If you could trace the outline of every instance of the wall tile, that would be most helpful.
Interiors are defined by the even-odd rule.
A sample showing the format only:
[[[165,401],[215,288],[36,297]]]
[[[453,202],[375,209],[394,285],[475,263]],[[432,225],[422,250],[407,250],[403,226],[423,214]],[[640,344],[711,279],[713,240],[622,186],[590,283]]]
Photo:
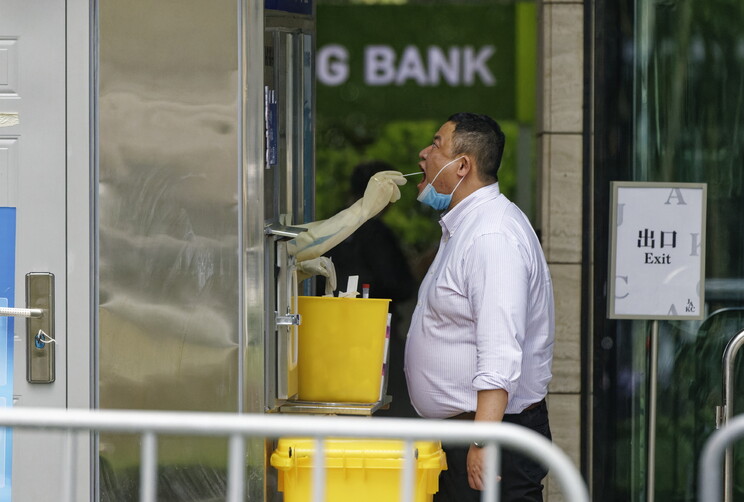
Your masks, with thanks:
[[[572,3],[546,3],[541,6],[541,27],[543,31],[541,53],[544,60],[541,66],[544,72],[541,76],[543,80],[543,127],[546,132],[580,132],[582,128],[583,78],[583,5]]]
[[[537,221],[535,222],[546,258],[548,258],[549,242],[549,210],[550,178],[549,174],[550,162],[550,135],[538,135],[536,141],[536,146],[538,154],[537,161],[537,170],[536,191],[537,195],[536,208]]]
[[[549,235],[548,258],[550,262],[564,262],[579,263],[581,259],[582,239],[582,136],[578,134],[552,134],[550,138],[548,169],[547,174],[549,181],[547,231]]]
[[[549,63],[549,56],[551,49],[551,41],[549,28],[550,10],[541,2],[537,9],[538,21],[537,72],[536,76],[537,80],[538,89],[536,101],[536,130],[539,136],[546,130],[549,116],[549,107],[548,107],[550,92],[550,81],[546,76]]]
[[[550,392],[571,393],[579,393],[581,388],[581,265],[550,264],[550,269],[553,282],[555,302],[556,336],[552,369],[553,377],[550,386]]]

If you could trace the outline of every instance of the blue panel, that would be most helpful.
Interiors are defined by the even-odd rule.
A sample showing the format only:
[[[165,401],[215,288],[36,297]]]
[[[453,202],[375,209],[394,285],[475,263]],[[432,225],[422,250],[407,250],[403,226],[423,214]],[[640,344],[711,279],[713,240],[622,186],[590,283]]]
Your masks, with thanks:
[[[0,307],[14,307],[15,261],[15,235],[16,219],[15,208],[0,207]],[[14,325],[12,317],[0,317],[0,407],[12,406],[13,394],[13,329]],[[11,500],[11,474],[12,442],[11,429],[0,429],[0,502],[6,502]]]
[[[278,166],[278,105],[275,96],[275,91],[271,90],[266,112],[267,113],[266,126],[267,143],[266,147],[267,163],[267,168]]]
[[[312,0],[265,0],[265,7],[266,9],[283,11],[301,14],[310,15],[312,14],[312,8],[313,4]]]

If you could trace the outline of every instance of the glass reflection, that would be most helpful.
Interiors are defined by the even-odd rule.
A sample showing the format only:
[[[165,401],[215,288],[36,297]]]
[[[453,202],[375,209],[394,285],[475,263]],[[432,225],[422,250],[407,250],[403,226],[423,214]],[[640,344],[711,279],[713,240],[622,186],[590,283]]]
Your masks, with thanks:
[[[630,179],[637,181],[702,182],[708,184],[706,267],[706,319],[702,322],[660,322],[658,371],[657,430],[647,431],[650,321],[611,322],[614,359],[597,373],[606,378],[595,383],[600,394],[608,390],[617,412],[615,417],[599,415],[608,421],[614,448],[595,445],[603,464],[611,466],[613,471],[598,473],[609,478],[599,484],[614,485],[612,500],[647,500],[648,434],[655,434],[656,448],[654,499],[668,501],[696,501],[697,463],[702,446],[715,428],[715,406],[721,403],[722,355],[727,342],[744,326],[744,233],[743,161],[744,129],[742,119],[744,104],[744,4],[739,0],[712,0],[707,2],[638,0],[625,5],[634,12],[633,56],[624,61],[633,68],[632,156]],[[736,462],[734,500],[744,500],[744,462]],[[742,396],[735,405],[735,414],[744,411],[744,392],[737,393]],[[617,165],[615,176],[621,176],[625,168]],[[739,447],[734,454],[739,460],[744,453]],[[744,390],[744,374],[736,384]]]

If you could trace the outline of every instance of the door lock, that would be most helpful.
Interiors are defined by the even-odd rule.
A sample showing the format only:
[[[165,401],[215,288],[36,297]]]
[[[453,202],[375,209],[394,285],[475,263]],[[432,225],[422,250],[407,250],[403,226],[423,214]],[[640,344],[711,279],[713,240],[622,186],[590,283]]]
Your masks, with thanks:
[[[27,382],[32,383],[52,383],[55,379],[55,355],[56,349],[54,319],[54,276],[50,273],[28,273],[26,277],[26,299],[28,307],[44,311],[41,317],[31,317],[27,319],[26,349],[27,369]],[[41,343],[41,349],[37,343],[37,338]]]
[[[28,383],[52,383],[55,379],[55,351],[54,312],[54,276],[50,273],[28,273],[26,277],[26,308],[0,308],[0,316],[26,317],[26,375]]]

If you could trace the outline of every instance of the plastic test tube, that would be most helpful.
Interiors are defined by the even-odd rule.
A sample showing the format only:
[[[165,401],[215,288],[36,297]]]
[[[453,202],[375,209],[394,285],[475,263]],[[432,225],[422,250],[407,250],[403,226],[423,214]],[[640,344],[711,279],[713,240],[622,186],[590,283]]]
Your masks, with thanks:
[[[370,285],[368,284],[362,284],[362,298],[369,298]]]

